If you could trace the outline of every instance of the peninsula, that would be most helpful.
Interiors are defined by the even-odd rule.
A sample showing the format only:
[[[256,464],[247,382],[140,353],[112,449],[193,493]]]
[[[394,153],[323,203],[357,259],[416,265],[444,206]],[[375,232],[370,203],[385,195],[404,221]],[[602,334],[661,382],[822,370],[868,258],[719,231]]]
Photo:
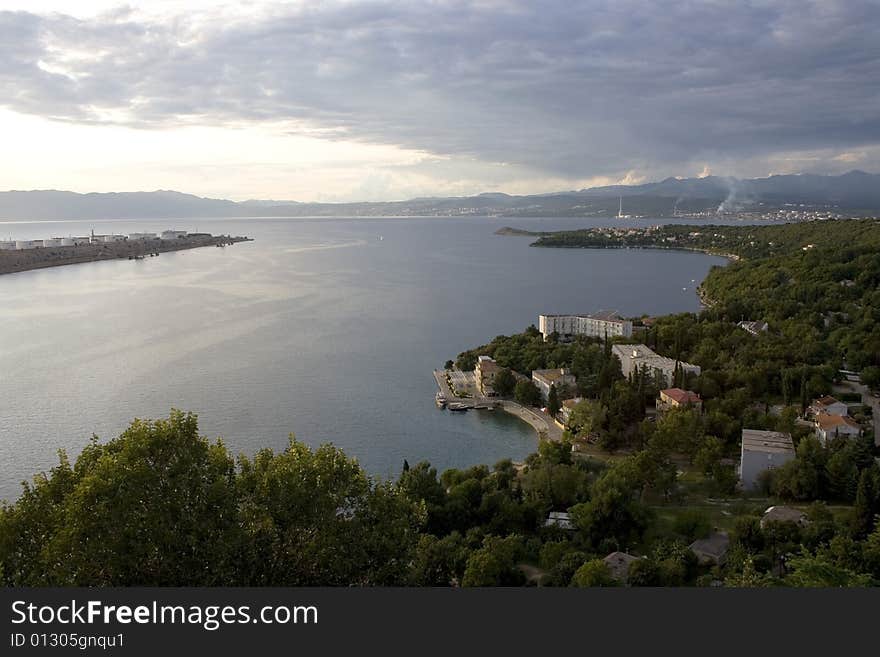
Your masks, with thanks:
[[[211,246],[222,247],[253,239],[245,236],[214,235],[207,233],[187,233],[183,231],[166,231],[160,234],[148,233],[136,233],[128,235],[92,235],[83,237],[57,238],[42,240],[23,240],[0,242],[0,275],[43,268],[114,259],[141,259],[167,252]]]

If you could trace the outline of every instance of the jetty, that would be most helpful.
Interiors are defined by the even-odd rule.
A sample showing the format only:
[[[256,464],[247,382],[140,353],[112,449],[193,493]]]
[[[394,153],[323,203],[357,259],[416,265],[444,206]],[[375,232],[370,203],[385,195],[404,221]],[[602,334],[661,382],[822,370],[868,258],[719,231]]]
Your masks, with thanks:
[[[444,404],[437,404],[442,408],[455,412],[462,412],[470,410],[502,410],[529,424],[538,435],[550,440],[562,440],[562,430],[548,415],[526,407],[512,400],[487,397],[465,397],[457,396],[454,390],[450,387],[446,370],[434,370],[433,375],[439,389],[435,400],[444,399]]]
[[[247,236],[214,235],[207,233],[186,233],[182,231],[174,231],[174,237],[144,236],[94,236],[79,238],[54,238],[50,240],[28,241],[19,241],[6,248],[0,248],[0,275],[51,267],[118,259],[138,260],[168,252],[212,246],[221,247],[254,240]],[[3,242],[0,247],[7,245]]]

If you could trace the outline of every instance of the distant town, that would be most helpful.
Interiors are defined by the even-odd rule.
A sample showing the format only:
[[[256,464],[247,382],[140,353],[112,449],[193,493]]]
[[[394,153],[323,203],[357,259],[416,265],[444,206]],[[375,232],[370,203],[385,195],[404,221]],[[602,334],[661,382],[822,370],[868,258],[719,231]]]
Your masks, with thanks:
[[[165,252],[209,246],[223,247],[245,241],[252,241],[249,237],[223,235],[215,236],[209,233],[191,232],[180,230],[165,230],[160,233],[150,232],[137,232],[126,234],[95,234],[93,230],[89,235],[20,240],[0,240],[0,274],[4,274],[43,268],[113,259],[141,260]]]

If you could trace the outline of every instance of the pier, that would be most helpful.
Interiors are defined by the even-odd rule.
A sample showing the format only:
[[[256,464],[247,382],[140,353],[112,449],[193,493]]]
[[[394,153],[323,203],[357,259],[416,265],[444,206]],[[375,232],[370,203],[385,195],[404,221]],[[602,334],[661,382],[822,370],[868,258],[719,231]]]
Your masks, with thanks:
[[[562,431],[550,416],[524,406],[511,400],[481,397],[458,397],[449,385],[446,370],[434,370],[433,374],[440,392],[444,396],[447,406],[455,404],[460,407],[454,410],[487,409],[500,409],[531,425],[538,435],[550,440],[559,441],[562,437]]]

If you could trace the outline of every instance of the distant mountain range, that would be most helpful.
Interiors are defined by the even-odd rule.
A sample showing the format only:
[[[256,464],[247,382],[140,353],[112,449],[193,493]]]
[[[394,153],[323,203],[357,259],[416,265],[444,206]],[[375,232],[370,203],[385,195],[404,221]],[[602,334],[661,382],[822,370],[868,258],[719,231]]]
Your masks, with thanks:
[[[467,197],[418,198],[406,201],[345,203],[304,203],[293,201],[251,200],[240,202],[200,197],[173,191],[98,193],[83,194],[51,190],[0,192],[0,220],[72,220],[234,217],[371,216],[452,216],[475,215],[532,216],[600,216],[617,213],[621,196],[626,214],[669,216],[675,212],[700,212],[719,208],[732,211],[779,207],[792,204],[820,207],[834,207],[852,214],[873,214],[880,211],[880,174],[852,171],[839,176],[805,174],[771,176],[766,178],[744,179],[710,176],[699,178],[668,178],[662,181],[637,185],[617,185],[536,195],[516,196],[500,193],[488,193]]]

